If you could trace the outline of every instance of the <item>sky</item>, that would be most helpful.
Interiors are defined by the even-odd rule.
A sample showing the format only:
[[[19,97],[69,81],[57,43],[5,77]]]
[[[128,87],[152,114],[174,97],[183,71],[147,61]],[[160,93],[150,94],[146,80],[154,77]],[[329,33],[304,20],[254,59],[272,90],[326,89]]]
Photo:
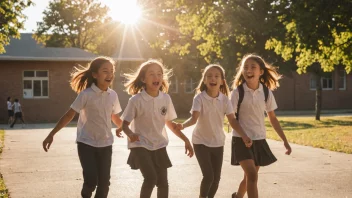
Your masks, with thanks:
[[[24,11],[24,13],[27,17],[24,27],[26,29],[19,31],[23,33],[28,33],[32,32],[36,29],[37,25],[36,25],[38,21],[42,21],[43,15],[43,11],[48,7],[49,3],[50,0],[34,0],[32,1],[36,4],[33,6],[27,7]],[[135,1],[132,0],[100,0],[101,3],[109,7],[112,13],[113,10],[110,8],[115,8],[120,7],[122,7],[118,5],[127,4],[129,4]],[[111,17],[115,19],[114,15]]]

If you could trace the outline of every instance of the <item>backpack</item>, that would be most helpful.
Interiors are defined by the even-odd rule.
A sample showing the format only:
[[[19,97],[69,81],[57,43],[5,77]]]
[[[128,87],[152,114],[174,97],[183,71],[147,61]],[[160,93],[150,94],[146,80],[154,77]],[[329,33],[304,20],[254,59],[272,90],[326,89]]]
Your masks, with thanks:
[[[241,83],[237,88],[237,89],[239,93],[239,97],[237,107],[237,112],[235,114],[237,120],[239,120],[239,114],[240,106],[243,100],[244,96],[244,92],[243,83]],[[269,90],[267,86],[265,86],[262,82],[261,85],[262,83],[265,98],[265,102],[267,102],[268,97],[269,93]]]

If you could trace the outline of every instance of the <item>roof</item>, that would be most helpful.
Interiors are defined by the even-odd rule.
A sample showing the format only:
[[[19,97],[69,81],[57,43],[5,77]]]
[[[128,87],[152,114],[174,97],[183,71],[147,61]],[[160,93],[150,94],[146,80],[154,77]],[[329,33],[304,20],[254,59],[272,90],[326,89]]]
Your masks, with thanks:
[[[48,47],[44,47],[44,45],[39,43],[33,38],[31,33],[21,33],[21,38],[17,39],[11,38],[9,45],[5,46],[6,53],[0,55],[0,60],[12,60],[35,61],[90,61],[99,56],[97,55],[78,48],[70,48]],[[137,61],[144,60],[140,54],[140,52],[138,56],[132,56],[136,54],[134,49],[131,49],[131,46],[125,48],[125,49],[120,52],[115,53],[113,57],[115,60],[128,61]]]

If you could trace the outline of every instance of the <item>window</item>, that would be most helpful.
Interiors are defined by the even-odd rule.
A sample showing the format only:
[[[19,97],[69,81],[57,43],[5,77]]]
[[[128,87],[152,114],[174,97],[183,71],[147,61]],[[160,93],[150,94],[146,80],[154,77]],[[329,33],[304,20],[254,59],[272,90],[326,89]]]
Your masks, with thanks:
[[[339,69],[338,72],[338,89],[341,90],[346,90],[346,71],[343,69]]]
[[[187,79],[185,81],[185,92],[188,93],[193,93],[194,90],[196,85],[195,84],[194,80],[191,78]]]
[[[332,73],[328,73],[330,74],[327,74],[327,76],[321,77],[321,82],[322,90],[333,90],[333,84]],[[311,76],[310,83],[310,88],[311,90],[315,90],[316,88],[316,78],[315,76]]]
[[[24,71],[23,74],[23,97],[26,98],[48,98],[48,91],[49,87],[48,83],[49,81],[48,76],[48,71]]]
[[[174,76],[170,78],[170,80],[169,93],[178,93],[178,81],[177,77]]]

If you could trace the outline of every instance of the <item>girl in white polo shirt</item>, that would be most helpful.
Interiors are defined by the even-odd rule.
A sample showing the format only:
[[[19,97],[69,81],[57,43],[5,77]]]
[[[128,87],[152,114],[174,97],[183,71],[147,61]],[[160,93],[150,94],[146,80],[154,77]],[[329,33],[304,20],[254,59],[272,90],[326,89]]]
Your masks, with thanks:
[[[112,151],[112,146],[114,139],[111,130],[112,127],[111,120],[119,127],[123,124],[118,114],[121,110],[120,104],[116,92],[109,88],[114,79],[115,66],[112,59],[105,57],[99,57],[90,62],[88,68],[78,69],[72,74],[71,87],[78,95],[68,111],[64,114],[56,125],[43,142],[43,147],[46,152],[52,143],[54,135],[62,128],[66,126],[74,117],[76,113],[80,113],[77,125],[77,143],[78,153],[83,172],[84,183],[81,192],[82,198],[90,198],[97,186],[95,197],[104,198],[108,196],[110,181],[110,174]],[[119,133],[116,135],[120,137]]]
[[[9,125],[12,124],[13,120],[14,120],[14,116],[13,105],[11,101],[11,97],[9,97],[7,98],[7,102],[8,118],[8,123]]]
[[[247,191],[249,198],[258,198],[257,182],[258,178],[258,171],[260,166],[266,166],[276,161],[275,157],[272,153],[266,141],[266,133],[264,119],[265,118],[264,111],[266,111],[271,124],[283,141],[288,156],[291,152],[291,148],[279,123],[274,112],[277,107],[274,96],[271,90],[276,89],[279,85],[278,81],[281,76],[276,72],[275,68],[266,63],[262,58],[256,55],[250,54],[241,59],[239,70],[234,78],[233,89],[231,96],[231,101],[240,124],[247,134],[253,140],[253,144],[250,148],[246,148],[242,141],[240,141],[240,134],[237,130],[233,130],[231,165],[240,165],[244,171],[244,177],[238,188],[237,193],[233,193],[232,198],[242,198]],[[243,90],[243,100],[239,104],[240,89]]]
[[[122,116],[123,122],[122,129],[129,138],[128,143],[128,147],[131,151],[127,162],[132,169],[139,169],[144,178],[140,193],[140,198],[150,198],[154,187],[157,186],[157,198],[168,198],[168,189],[167,168],[172,166],[166,150],[169,140],[165,128],[165,124],[179,137],[185,142],[186,154],[191,157],[193,156],[193,149],[187,137],[181,131],[176,129],[176,124],[171,121],[177,117],[172,101],[170,97],[167,93],[168,89],[168,73],[161,62],[154,60],[150,60],[141,64],[138,70],[133,74],[127,74],[126,76],[129,80],[126,84],[127,92],[132,95]],[[128,127],[131,122],[131,129]]]
[[[228,97],[229,91],[228,86],[225,80],[225,71],[220,65],[212,64],[205,68],[202,74],[202,78],[197,88],[197,94],[194,99],[191,111],[192,116],[182,124],[177,125],[179,129],[182,129],[190,126],[196,123],[196,126],[193,132],[192,141],[195,153],[203,175],[200,187],[200,198],[213,198],[215,195],[218,188],[220,179],[223,159],[223,154],[225,141],[224,120],[225,115],[226,115],[232,127],[239,131],[243,140],[247,146],[251,146],[251,141],[243,131],[234,117],[233,108]]]

